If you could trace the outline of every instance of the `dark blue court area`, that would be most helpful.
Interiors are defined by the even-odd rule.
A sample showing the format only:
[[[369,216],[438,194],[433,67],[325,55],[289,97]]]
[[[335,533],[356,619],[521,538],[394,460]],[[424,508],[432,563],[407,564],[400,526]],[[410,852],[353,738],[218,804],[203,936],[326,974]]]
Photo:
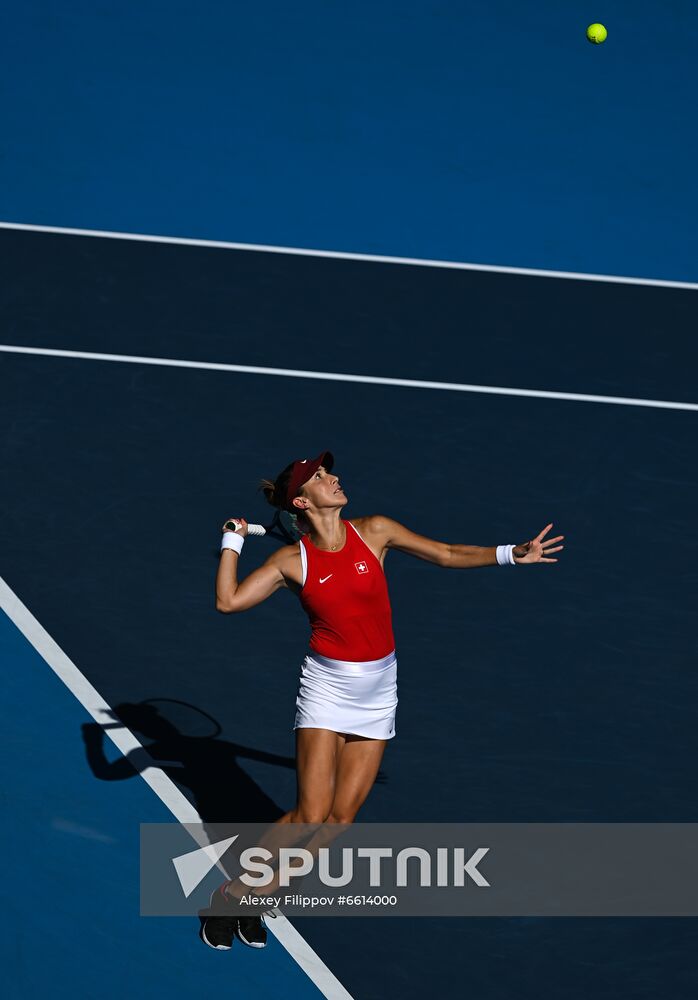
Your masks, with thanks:
[[[600,395],[638,400],[632,405],[439,390],[0,351],[3,511],[0,523],[0,576],[5,583],[0,641],[3,662],[4,966],[14,970],[8,996],[107,997],[226,995],[241,998],[328,996],[372,1000],[459,996],[480,1000],[694,998],[698,989],[694,919],[537,919],[301,918],[291,922],[322,968],[319,985],[274,934],[261,954],[237,944],[229,955],[203,947],[193,921],[138,916],[138,824],[175,818],[33,646],[9,615],[13,594],[111,708],[130,704],[131,732],[154,754],[171,786],[205,820],[255,822],[277,818],[295,801],[293,707],[308,625],[296,598],[284,590],[243,616],[216,614],[214,588],[221,523],[229,516],[270,519],[257,485],[292,460],[330,448],[350,502],[346,517],[383,513],[440,540],[486,545],[526,541],[550,522],[567,538],[558,565],[450,572],[394,552],[386,558],[399,660],[397,737],[388,744],[379,778],[358,818],[362,822],[698,822],[695,602],[698,571],[696,411],[641,406],[641,400],[696,402],[696,290],[1,230],[3,345]],[[250,538],[240,562],[244,574],[261,564],[276,542]],[[151,699],[176,728],[164,737],[137,707]]]

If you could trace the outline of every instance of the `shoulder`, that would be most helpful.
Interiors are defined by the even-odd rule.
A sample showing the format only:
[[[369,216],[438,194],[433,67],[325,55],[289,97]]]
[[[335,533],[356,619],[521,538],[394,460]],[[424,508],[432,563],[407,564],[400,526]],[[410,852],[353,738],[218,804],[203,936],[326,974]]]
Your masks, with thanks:
[[[376,539],[386,540],[390,538],[395,529],[400,527],[396,521],[382,514],[372,515],[350,519],[350,523],[355,526],[362,537]]]
[[[299,556],[301,543],[300,541],[292,544],[283,546],[273,552],[266,560],[267,564],[273,565],[281,567]]]
[[[300,541],[293,544],[283,546],[271,554],[266,561],[265,565],[274,569],[282,576],[287,586],[290,584],[300,584],[301,578]]]

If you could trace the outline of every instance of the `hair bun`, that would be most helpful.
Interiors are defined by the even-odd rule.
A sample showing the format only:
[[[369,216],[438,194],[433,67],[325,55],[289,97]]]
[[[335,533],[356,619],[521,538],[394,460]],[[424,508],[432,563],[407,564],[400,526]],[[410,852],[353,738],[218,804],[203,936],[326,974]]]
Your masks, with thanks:
[[[266,479],[262,479],[259,485],[259,489],[263,492],[266,499],[269,504],[278,508],[280,504],[276,495],[276,487],[274,482]]]

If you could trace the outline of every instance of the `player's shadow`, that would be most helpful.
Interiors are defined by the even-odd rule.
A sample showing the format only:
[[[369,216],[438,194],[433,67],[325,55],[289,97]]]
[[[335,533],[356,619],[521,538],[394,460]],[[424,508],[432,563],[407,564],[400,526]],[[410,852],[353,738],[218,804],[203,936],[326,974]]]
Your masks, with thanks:
[[[285,813],[240,766],[239,759],[247,759],[287,768],[295,768],[295,759],[248,747],[219,738],[220,726],[213,720],[218,732],[209,736],[186,736],[156,706],[146,703],[122,703],[113,709],[111,722],[83,724],[82,729],[88,763],[94,775],[101,780],[112,781],[130,778],[150,767],[159,767],[185,792],[204,822],[273,822]],[[125,727],[139,737],[144,745],[112,761],[107,758],[104,748],[104,730]],[[189,706],[194,713],[200,711],[193,706]]]

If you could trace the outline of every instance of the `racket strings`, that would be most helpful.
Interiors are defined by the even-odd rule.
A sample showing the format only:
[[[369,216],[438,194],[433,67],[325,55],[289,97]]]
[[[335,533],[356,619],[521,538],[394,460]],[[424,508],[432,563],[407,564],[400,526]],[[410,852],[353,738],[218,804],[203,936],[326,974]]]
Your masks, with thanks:
[[[291,512],[285,512],[287,519],[286,525],[283,525],[283,515],[280,516],[280,520],[284,529],[290,534],[294,541],[298,540],[308,531],[300,526],[298,515]]]

